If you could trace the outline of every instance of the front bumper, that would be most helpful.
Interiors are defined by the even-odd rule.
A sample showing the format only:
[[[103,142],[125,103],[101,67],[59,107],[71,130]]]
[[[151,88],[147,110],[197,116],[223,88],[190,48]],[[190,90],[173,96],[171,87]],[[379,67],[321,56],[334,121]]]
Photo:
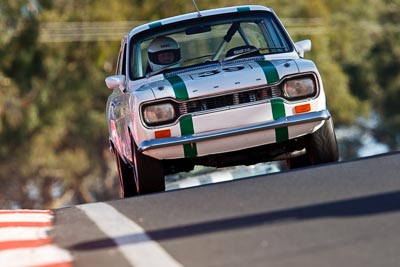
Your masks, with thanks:
[[[143,141],[138,146],[138,150],[142,152],[145,151],[162,148],[187,144],[191,144],[206,141],[252,133],[266,130],[270,130],[278,128],[294,126],[309,123],[325,121],[331,118],[331,113],[327,110],[321,110],[323,111],[312,112],[280,118],[270,122],[240,128],[221,131],[217,132],[188,135],[180,137],[163,138]]]

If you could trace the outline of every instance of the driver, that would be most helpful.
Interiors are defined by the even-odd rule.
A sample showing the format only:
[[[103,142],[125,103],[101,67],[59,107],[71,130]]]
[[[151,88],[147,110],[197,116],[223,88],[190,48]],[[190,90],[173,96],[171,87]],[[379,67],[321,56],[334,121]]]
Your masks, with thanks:
[[[156,71],[166,66],[171,65],[178,62],[181,58],[180,48],[178,43],[173,39],[169,37],[156,37],[150,44],[148,48],[148,60],[151,71]]]

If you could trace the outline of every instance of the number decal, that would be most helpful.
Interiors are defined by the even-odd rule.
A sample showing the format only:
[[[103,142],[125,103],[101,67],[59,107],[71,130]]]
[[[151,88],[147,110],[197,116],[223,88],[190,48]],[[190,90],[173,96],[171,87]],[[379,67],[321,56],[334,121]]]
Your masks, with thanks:
[[[225,72],[234,72],[242,70],[246,67],[243,66],[235,66],[231,67],[225,68],[222,70]]]
[[[221,72],[222,71],[216,70],[212,70],[214,71],[209,71],[198,74],[198,77],[207,77],[215,75]]]
[[[207,77],[212,76],[218,74],[222,72],[234,72],[239,71],[245,69],[245,67],[243,66],[233,66],[231,67],[223,68],[221,72],[221,70],[215,70],[203,72],[198,74],[198,77]]]

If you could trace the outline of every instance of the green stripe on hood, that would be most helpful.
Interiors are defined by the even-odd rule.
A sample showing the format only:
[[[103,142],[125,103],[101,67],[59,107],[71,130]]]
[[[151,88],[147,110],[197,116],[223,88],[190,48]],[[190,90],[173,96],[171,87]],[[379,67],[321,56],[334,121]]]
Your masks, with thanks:
[[[176,99],[181,100],[185,100],[189,99],[188,91],[184,82],[179,76],[174,76],[166,78],[170,83],[172,85],[175,96]]]
[[[279,80],[279,75],[276,68],[275,67],[270,61],[257,61],[257,62],[263,70],[264,73],[268,84],[272,84],[278,82]]]

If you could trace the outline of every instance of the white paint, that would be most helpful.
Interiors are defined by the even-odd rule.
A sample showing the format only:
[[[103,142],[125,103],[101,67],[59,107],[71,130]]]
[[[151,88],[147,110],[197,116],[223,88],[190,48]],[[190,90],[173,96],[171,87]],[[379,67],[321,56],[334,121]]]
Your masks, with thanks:
[[[197,179],[186,179],[179,183],[179,187],[181,188],[185,188],[198,186],[201,185],[200,181]]]
[[[47,245],[36,248],[30,248],[6,250],[0,251],[0,266],[15,267],[40,266],[58,263],[68,262],[72,262],[72,258],[70,254],[66,251],[55,246],[51,245]]]
[[[156,267],[181,267],[182,265],[169,255],[161,246],[146,235],[144,229],[109,205],[105,203],[94,203],[77,206],[77,208],[81,209],[99,228],[102,231],[116,243],[120,251],[130,263],[132,266],[139,267],[149,266]]]
[[[227,171],[221,171],[219,172],[215,172],[211,174],[211,179],[213,183],[217,183],[226,181],[233,180],[233,177],[231,173]]]
[[[34,240],[47,238],[48,236],[47,232],[52,228],[50,227],[2,227],[4,228],[0,228],[0,242],[12,241],[27,240]]]
[[[28,213],[24,212],[26,213],[18,213],[4,214],[0,214],[0,222],[49,222],[53,219],[53,215],[44,213]]]
[[[24,267],[43,266],[62,263],[71,263],[73,259],[69,252],[50,244],[34,247],[29,247],[31,243],[41,239],[48,239],[48,231],[53,228],[49,226],[39,227],[20,227],[8,226],[6,227],[0,227],[0,242],[2,242],[5,247],[10,241],[10,248],[0,250],[0,266],[15,267]],[[0,213],[0,222],[5,223],[11,222],[26,223],[52,223],[54,216],[49,210],[40,211],[34,210],[14,210],[8,211],[3,209]],[[12,243],[16,241],[22,241],[18,244],[22,248],[16,248],[12,249]]]

